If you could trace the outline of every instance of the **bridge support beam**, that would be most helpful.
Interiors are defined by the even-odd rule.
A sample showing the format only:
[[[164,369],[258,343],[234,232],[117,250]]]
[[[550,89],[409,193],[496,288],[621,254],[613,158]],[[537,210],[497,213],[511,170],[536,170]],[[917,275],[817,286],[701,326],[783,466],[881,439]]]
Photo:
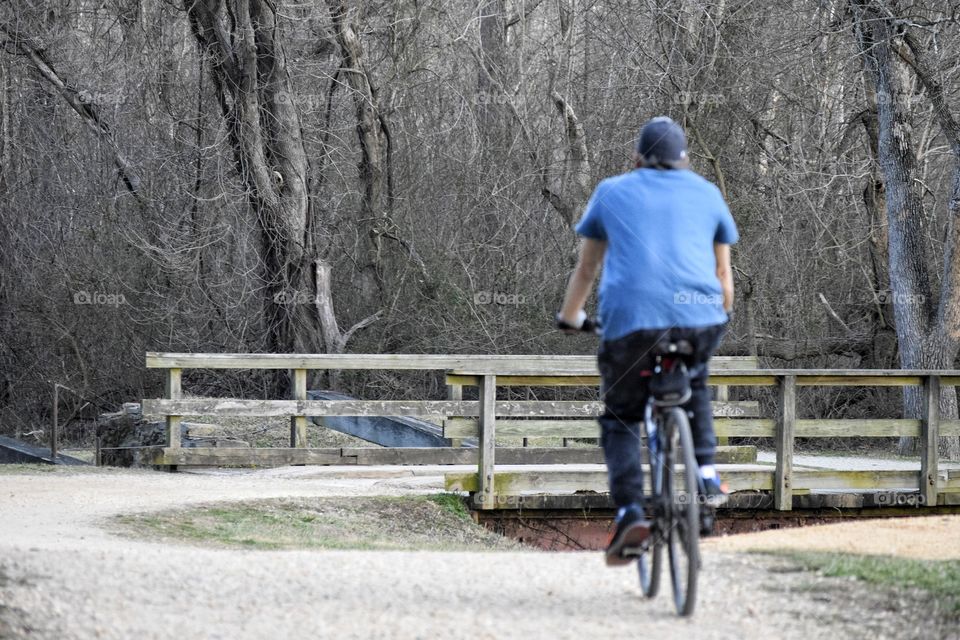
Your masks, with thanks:
[[[479,409],[479,490],[477,496],[480,508],[485,509],[493,509],[496,505],[496,495],[494,486],[495,478],[495,418],[496,396],[496,375],[483,375],[480,380],[479,391],[480,400]]]
[[[170,400],[178,400],[182,398],[181,375],[183,371],[179,368],[170,368],[167,373],[166,386],[166,397]],[[174,449],[180,448],[181,444],[181,430],[180,426],[181,420],[181,416],[168,415],[166,419],[167,440],[167,447]]]
[[[291,420],[290,443],[291,448],[303,448],[307,447],[307,418],[304,416],[292,416]],[[293,372],[293,400],[307,400],[307,369],[295,369]]]
[[[777,405],[775,439],[776,461],[774,480],[774,509],[787,511],[792,510],[793,494],[792,469],[794,442],[794,433],[796,418],[796,375],[791,375],[777,376],[777,393],[778,401]]]
[[[926,505],[937,506],[938,460],[938,445],[940,429],[940,377],[934,375],[924,376],[922,388],[922,401],[920,451],[921,459],[920,482],[919,491]]]

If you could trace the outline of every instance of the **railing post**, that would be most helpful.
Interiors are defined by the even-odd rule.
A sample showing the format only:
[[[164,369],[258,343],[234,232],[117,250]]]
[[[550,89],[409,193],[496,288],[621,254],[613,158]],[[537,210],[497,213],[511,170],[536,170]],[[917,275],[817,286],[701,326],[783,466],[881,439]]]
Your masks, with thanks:
[[[290,444],[291,448],[305,448],[307,445],[307,420],[305,416],[292,416],[291,421]],[[307,399],[307,369],[295,369],[293,379],[293,400],[304,401]]]
[[[55,383],[54,388],[52,412],[52,425],[50,438],[51,464],[56,464],[57,457],[58,453],[57,448],[59,421],[59,384]]]
[[[940,377],[936,375],[930,375],[923,378],[922,391],[920,461],[920,475],[919,488],[920,496],[926,506],[937,506],[938,458],[938,449],[940,414]]]
[[[792,484],[792,463],[794,444],[794,430],[796,414],[796,375],[784,375],[777,378],[777,393],[778,397],[776,417],[775,447],[776,451],[776,463],[774,475],[774,509],[787,511],[792,510],[793,489]]]
[[[181,377],[182,371],[180,368],[170,368],[167,373],[166,388],[166,398],[170,400],[177,400],[182,399]],[[166,419],[167,437],[167,447],[178,450],[181,446],[181,434],[180,430],[181,416],[168,415]]]
[[[478,471],[479,475],[478,500],[480,507],[484,509],[490,509],[494,507],[496,498],[494,489],[495,473],[495,422],[496,400],[496,375],[484,375],[480,377],[479,398],[479,460]]]
[[[447,399],[451,401],[462,401],[462,395],[463,387],[459,384],[447,384]],[[462,447],[462,439],[458,438],[451,438],[450,441],[452,447]],[[444,422],[446,425],[446,420]]]

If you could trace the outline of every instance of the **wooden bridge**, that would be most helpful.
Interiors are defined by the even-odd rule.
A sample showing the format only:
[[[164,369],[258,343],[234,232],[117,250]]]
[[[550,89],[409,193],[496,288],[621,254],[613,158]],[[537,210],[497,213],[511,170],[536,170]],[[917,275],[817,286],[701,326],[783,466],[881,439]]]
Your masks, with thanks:
[[[599,507],[606,502],[607,481],[600,448],[537,448],[497,446],[497,438],[599,438],[596,418],[603,406],[595,400],[498,400],[498,394],[514,396],[521,390],[534,397],[536,390],[599,386],[598,374],[593,356],[515,356],[395,354],[288,355],[147,353],[147,367],[166,369],[166,398],[143,400],[143,413],[166,417],[167,446],[155,448],[147,460],[163,466],[265,466],[309,464],[332,465],[394,464],[476,465],[476,470],[451,469],[446,475],[446,489],[471,493],[478,509],[537,508],[545,505],[590,503]],[[960,420],[941,420],[938,401],[941,387],[960,385],[960,371],[758,369],[755,359],[715,357],[709,383],[718,388],[714,408],[718,438],[771,438],[777,456],[774,466],[756,463],[746,449],[723,448],[720,469],[734,496],[761,497],[771,508],[787,510],[808,504],[811,496],[855,497],[842,504],[880,505],[889,495],[913,495],[915,505],[960,505],[960,468],[941,468],[937,454],[938,437],[960,435]],[[325,416],[412,416],[438,423],[453,446],[440,449],[307,448],[307,419]],[[307,371],[324,370],[407,370],[443,373],[448,392],[445,400],[307,400]],[[844,470],[794,468],[794,438],[868,438],[914,436],[920,442],[918,469]],[[801,419],[796,417],[797,387],[852,387],[921,387],[923,412],[921,418]],[[183,448],[180,441],[180,421],[186,417],[289,417],[290,448]],[[290,369],[295,398],[280,400],[200,398],[185,396],[182,387],[183,369]],[[761,416],[758,401],[729,401],[730,388],[773,387],[776,399],[771,415]],[[479,446],[468,449],[455,446],[464,438],[476,438]],[[464,399],[475,391],[477,400]]]

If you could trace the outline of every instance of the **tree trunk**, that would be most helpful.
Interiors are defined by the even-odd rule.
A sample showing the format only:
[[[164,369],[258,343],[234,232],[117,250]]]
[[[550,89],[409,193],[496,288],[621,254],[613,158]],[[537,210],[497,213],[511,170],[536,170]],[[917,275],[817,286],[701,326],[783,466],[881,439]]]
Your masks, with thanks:
[[[267,349],[276,352],[310,352],[316,350],[318,326],[311,303],[313,246],[307,183],[308,164],[303,143],[299,115],[291,95],[291,90],[275,7],[269,0],[240,0],[225,11],[222,0],[184,0],[184,6],[202,54],[207,58],[238,171],[246,189],[248,202],[260,232],[260,255],[263,262],[264,312]]]
[[[478,4],[480,45],[479,50],[482,67],[478,72],[477,91],[477,108],[480,131],[484,141],[485,150],[492,151],[495,143],[503,137],[504,111],[501,105],[501,94],[500,87],[504,86],[505,72],[505,37],[506,33],[504,0],[480,0]]]
[[[898,49],[905,46],[903,24],[892,16],[888,5],[878,0],[850,0],[859,48],[867,63],[867,70],[877,95],[878,158],[885,184],[889,250],[889,271],[893,309],[902,367],[906,369],[937,369],[952,368],[960,345],[956,320],[956,291],[960,284],[954,258],[957,239],[952,222],[944,254],[944,268],[940,299],[934,302],[932,286],[934,275],[929,266],[933,261],[926,256],[923,194],[917,175],[917,161],[912,139],[911,92],[907,92],[909,67],[897,54]],[[904,410],[906,416],[919,417],[921,402],[919,388],[907,388],[904,393]],[[942,418],[957,417],[956,394],[942,394],[940,401]],[[950,458],[960,457],[960,439],[944,437],[941,441],[941,453]],[[928,78],[924,81],[924,69],[914,66],[936,108],[939,99]],[[903,438],[900,444],[901,453],[911,452],[914,447],[913,439]],[[955,149],[955,161],[960,162],[960,144]],[[945,132],[950,137],[950,123],[946,123]]]
[[[344,0],[327,0],[342,58],[342,66],[339,72],[351,89],[356,112],[357,130],[361,153],[358,169],[363,191],[360,205],[358,262],[360,269],[362,298],[369,305],[376,305],[382,300],[384,285],[384,261],[383,238],[392,228],[388,214],[389,200],[388,186],[389,168],[387,163],[389,139],[378,109],[377,97],[364,61],[363,49],[354,20],[356,8],[348,8]]]

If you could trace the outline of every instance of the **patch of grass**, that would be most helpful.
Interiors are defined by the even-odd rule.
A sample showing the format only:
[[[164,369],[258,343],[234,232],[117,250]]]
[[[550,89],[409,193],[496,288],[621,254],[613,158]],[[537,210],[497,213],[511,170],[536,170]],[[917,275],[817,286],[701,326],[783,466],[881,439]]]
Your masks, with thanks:
[[[124,532],[139,537],[168,539],[209,546],[266,550],[289,549],[412,550],[500,550],[521,548],[518,543],[500,536],[473,522],[462,499],[454,494],[438,494],[427,496],[401,497],[299,498],[212,504],[186,509],[149,514],[121,516],[115,520]]]
[[[460,495],[452,493],[441,493],[427,496],[427,499],[433,502],[448,512],[460,518],[467,520],[472,520],[469,509],[467,507],[465,499]]]
[[[776,554],[793,560],[806,569],[817,571],[826,576],[835,577],[854,577],[870,584],[896,588],[916,588],[924,591],[939,604],[939,608],[952,617],[960,617],[960,560],[929,561],[885,556],[814,552],[790,551]]]
[[[55,465],[35,463],[15,463],[11,464],[0,464],[0,474],[8,475],[21,474],[52,473],[58,471],[59,465]]]

